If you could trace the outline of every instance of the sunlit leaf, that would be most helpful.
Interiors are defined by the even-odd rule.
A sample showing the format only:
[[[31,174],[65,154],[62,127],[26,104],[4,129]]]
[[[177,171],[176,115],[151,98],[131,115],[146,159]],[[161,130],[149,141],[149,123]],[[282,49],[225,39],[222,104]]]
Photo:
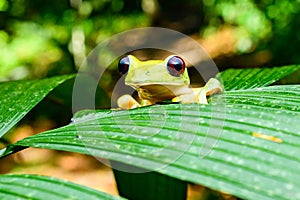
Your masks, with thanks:
[[[65,75],[67,76],[62,76],[45,79],[39,80],[24,81],[2,82],[0,84],[0,114],[1,112],[0,121],[0,137],[1,137],[20,120],[36,105],[52,90],[60,84],[65,81],[75,76],[73,75]]]
[[[290,66],[281,67],[267,68],[260,68],[238,69],[229,69],[222,72],[217,75],[218,78],[223,80],[224,82],[224,86],[226,90],[234,90],[243,89],[256,88],[266,86],[271,84],[292,73],[300,69],[300,65],[292,65]]]
[[[300,170],[299,166],[300,138],[300,128],[299,124],[300,114],[300,85],[288,85],[233,91],[229,91],[223,94],[214,96],[209,105],[201,105],[193,104],[189,105],[175,104],[151,106],[127,111],[101,111],[96,113],[90,111],[73,120],[73,124],[23,139],[1,151],[2,156],[12,153],[28,146],[33,147],[56,149],[82,153],[102,157],[159,172],[179,179],[201,184],[205,186],[232,194],[242,198],[253,199],[300,199]],[[202,149],[213,148],[211,152],[201,157]]]
[[[121,198],[114,196],[83,186],[69,182],[50,177],[34,175],[8,174],[6,175],[0,175],[0,199],[12,200],[17,199],[31,199],[40,200],[49,199],[53,200],[70,199],[76,199],[80,200],[85,199],[104,199],[106,200],[121,199]]]

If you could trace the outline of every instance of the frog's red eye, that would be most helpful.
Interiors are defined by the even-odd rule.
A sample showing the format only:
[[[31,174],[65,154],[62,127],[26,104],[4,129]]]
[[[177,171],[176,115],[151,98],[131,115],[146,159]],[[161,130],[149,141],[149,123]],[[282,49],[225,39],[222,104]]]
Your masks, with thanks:
[[[179,77],[184,72],[185,68],[185,63],[183,59],[178,56],[174,56],[170,58],[169,59],[167,62],[167,68],[169,73],[173,76]]]
[[[129,57],[127,56],[125,57],[124,57],[121,59],[120,60],[118,64],[118,68],[119,72],[123,75],[127,73],[129,69],[130,63]]]

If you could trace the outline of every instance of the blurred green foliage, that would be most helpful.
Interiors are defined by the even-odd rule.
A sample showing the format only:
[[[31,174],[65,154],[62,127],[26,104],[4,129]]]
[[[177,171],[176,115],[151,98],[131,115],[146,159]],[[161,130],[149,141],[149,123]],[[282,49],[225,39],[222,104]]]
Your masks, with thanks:
[[[19,0],[0,0],[0,80],[12,80],[33,77],[42,77],[76,72],[78,68],[89,52],[100,42],[117,33],[134,28],[154,25],[172,28],[188,34],[195,34],[202,38],[206,38],[219,31],[221,27],[228,26],[232,28],[236,39],[234,56],[249,54],[261,51],[267,52],[267,65],[291,64],[300,63],[299,49],[300,43],[300,1],[272,0],[200,0],[196,1],[166,0],[69,0],[53,1],[47,0],[43,1],[33,0],[29,1]],[[230,67],[230,62],[225,64]]]
[[[81,63],[86,53],[88,52],[100,42],[114,34],[132,28],[148,25],[148,20],[139,7],[134,1],[128,1],[128,5],[122,0],[95,0],[89,1],[71,0],[53,1],[47,0],[42,2],[37,0],[28,1],[18,0],[14,1],[0,0],[0,25],[1,29],[0,34],[0,80],[13,79],[21,79],[27,77],[39,77],[76,72],[77,68]]]
[[[238,38],[237,49],[240,54],[259,49],[265,49],[270,51],[274,55],[273,62],[277,64],[298,63],[300,62],[300,58],[298,55],[300,40],[300,29],[298,29],[300,22],[300,1],[272,0],[203,0],[207,14],[205,19],[208,23],[208,27],[203,29],[203,34],[206,35],[218,30],[218,28],[223,24],[230,24],[236,27]]]

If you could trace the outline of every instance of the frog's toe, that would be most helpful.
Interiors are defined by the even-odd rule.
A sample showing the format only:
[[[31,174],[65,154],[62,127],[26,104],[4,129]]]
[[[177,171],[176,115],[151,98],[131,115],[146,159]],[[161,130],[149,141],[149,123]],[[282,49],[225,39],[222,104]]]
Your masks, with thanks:
[[[206,90],[207,91],[206,94],[208,96],[218,93],[220,93],[224,91],[224,86],[222,85],[220,81],[214,78],[210,78],[209,80],[204,87]]]
[[[117,101],[118,107],[122,109],[130,109],[137,108],[141,106],[132,96],[128,95],[124,95],[120,97],[119,98]]]
[[[174,97],[172,100],[172,102],[177,102],[175,103],[180,102],[181,102],[181,99],[178,97]]]
[[[214,95],[212,94],[220,93],[224,91],[223,86],[217,79],[211,77],[204,87],[200,88],[199,92],[198,93],[198,103],[203,104],[207,104],[207,96]]]
[[[197,96],[193,93],[189,93],[191,94],[186,94],[175,97],[172,100],[172,102],[180,102],[184,104],[195,103],[197,102]]]

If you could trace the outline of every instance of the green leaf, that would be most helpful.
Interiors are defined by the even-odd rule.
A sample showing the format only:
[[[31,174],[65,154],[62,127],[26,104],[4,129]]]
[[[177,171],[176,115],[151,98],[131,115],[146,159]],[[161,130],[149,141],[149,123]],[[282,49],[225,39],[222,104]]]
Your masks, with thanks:
[[[1,151],[2,156],[10,154],[28,146],[33,147],[56,149],[88,154],[113,160],[159,172],[180,179],[200,184],[218,190],[230,193],[241,198],[252,199],[300,199],[300,155],[300,128],[299,124],[300,114],[300,85],[285,85],[235,91],[231,91],[212,97],[210,105],[184,104],[159,105],[124,111],[112,111],[108,110],[96,112],[92,111],[77,116],[70,125],[23,139]],[[207,150],[203,156],[203,150]]]
[[[224,84],[225,90],[232,90],[245,89],[256,88],[260,87],[267,86],[294,72],[300,69],[300,65],[293,65],[289,66],[282,67],[266,68],[259,68],[237,69],[229,69],[222,72],[217,75],[217,78],[224,81]]]
[[[114,196],[83,186],[62,180],[50,177],[34,175],[8,174],[6,175],[0,175],[0,199],[7,199],[5,200],[14,199],[27,199],[44,200],[45,198],[53,200],[70,199],[98,199],[112,200],[115,199],[121,199],[121,198]]]
[[[11,128],[18,122],[37,104],[52,90],[60,84],[65,81],[69,79],[74,77],[74,75],[65,75],[67,76],[62,76],[50,78],[39,80],[22,81],[6,82],[0,82],[0,114],[1,112],[0,121],[0,138]]]

